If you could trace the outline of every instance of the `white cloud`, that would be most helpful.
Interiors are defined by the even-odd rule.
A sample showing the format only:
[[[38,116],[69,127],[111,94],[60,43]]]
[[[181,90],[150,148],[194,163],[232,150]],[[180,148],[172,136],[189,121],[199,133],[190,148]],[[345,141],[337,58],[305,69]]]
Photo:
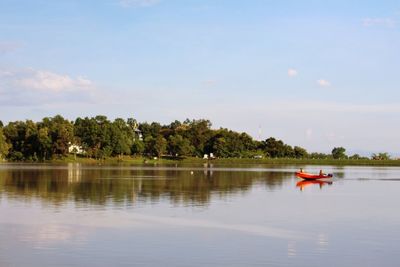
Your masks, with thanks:
[[[14,83],[16,86],[25,88],[31,90],[35,90],[52,92],[75,91],[88,90],[93,89],[93,85],[91,81],[82,77],[78,77],[74,79],[67,75],[63,75],[47,71],[37,70],[30,69],[21,74],[17,76],[23,75],[15,78]]]
[[[298,75],[298,71],[295,69],[290,68],[289,70],[288,68],[288,72],[287,72],[289,77],[294,77]]]
[[[367,27],[378,26],[388,27],[391,28],[396,26],[396,20],[392,19],[394,18],[387,17],[385,18],[364,18],[362,21],[363,26]]]
[[[119,3],[120,6],[128,8],[129,7],[148,7],[153,6],[158,4],[161,0],[120,0]]]
[[[5,105],[24,106],[29,105],[58,103],[63,102],[67,103],[72,102],[78,102],[87,101],[91,99],[96,90],[95,86],[91,80],[79,76],[75,78],[68,75],[41,70],[29,69],[5,70],[4,69],[0,71],[0,104]]]
[[[332,84],[328,81],[324,79],[319,79],[318,81],[317,79],[317,84],[322,87],[330,87],[331,85]]]

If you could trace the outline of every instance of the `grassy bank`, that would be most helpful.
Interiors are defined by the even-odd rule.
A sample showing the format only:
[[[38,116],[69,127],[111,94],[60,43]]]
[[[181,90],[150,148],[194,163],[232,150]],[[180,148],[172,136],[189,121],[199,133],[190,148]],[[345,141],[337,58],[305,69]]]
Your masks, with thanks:
[[[132,157],[128,156],[118,157],[114,157],[98,160],[100,159],[95,159],[82,157],[78,157],[75,159],[72,155],[64,158],[54,159],[49,161],[45,161],[45,163],[72,163],[95,164],[117,164],[121,163],[126,164],[177,164],[175,163],[184,164],[195,164],[212,163],[226,165],[239,165],[244,164],[248,165],[255,164],[282,165],[322,165],[345,166],[400,166],[400,160],[367,160],[343,159],[339,160],[331,159],[304,159],[282,158],[266,158],[262,159],[242,158],[226,158],[214,159],[210,161],[204,159],[191,157],[187,158],[177,159],[171,158],[151,159],[143,157]]]
[[[343,159],[339,160],[331,159],[303,159],[281,158],[268,158],[264,159],[219,159],[215,162],[221,163],[244,164],[260,164],[283,165],[322,165],[345,166],[400,166],[400,160],[363,160]]]

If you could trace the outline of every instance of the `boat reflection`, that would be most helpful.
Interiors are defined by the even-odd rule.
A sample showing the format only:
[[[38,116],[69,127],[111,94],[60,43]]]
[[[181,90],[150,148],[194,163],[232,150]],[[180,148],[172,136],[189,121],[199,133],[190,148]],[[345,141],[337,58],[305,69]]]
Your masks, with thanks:
[[[332,185],[333,183],[332,181],[314,180],[304,180],[297,182],[296,187],[299,187],[302,192],[304,188],[307,187],[315,185],[318,185],[321,190],[323,186],[328,185]]]

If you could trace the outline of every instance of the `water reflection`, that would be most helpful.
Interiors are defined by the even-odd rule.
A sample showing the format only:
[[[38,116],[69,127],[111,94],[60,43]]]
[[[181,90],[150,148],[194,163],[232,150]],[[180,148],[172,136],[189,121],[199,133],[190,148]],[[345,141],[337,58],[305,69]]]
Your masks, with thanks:
[[[281,187],[285,180],[290,178],[290,172],[233,171],[217,169],[210,165],[191,170],[183,168],[102,168],[71,163],[66,166],[49,168],[45,166],[38,168],[10,167],[0,169],[0,194],[6,194],[9,198],[30,199],[37,198],[58,205],[72,200],[76,202],[104,205],[110,203],[118,205],[133,205],[137,202],[158,201],[163,197],[174,203],[205,205],[209,203],[212,195],[222,198],[235,194],[246,192],[255,184],[264,186],[272,190]]]
[[[310,186],[319,186],[319,187],[321,190],[323,186],[327,185],[331,185],[334,183],[331,181],[313,180],[303,180],[298,182],[297,181],[296,187],[298,187],[301,191],[305,190],[303,189]]]

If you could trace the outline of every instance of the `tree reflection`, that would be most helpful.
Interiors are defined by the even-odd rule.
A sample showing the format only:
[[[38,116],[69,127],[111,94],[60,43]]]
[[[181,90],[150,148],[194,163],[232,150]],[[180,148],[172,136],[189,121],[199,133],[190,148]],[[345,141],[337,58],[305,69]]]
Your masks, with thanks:
[[[66,168],[58,168],[4,169],[0,171],[0,194],[4,194],[8,197],[27,200],[38,199],[49,202],[55,205],[60,205],[69,201],[92,204],[105,205],[111,203],[118,205],[133,205],[137,202],[157,202],[161,199],[167,199],[175,204],[186,204],[207,205],[212,197],[224,198],[234,194],[240,194],[246,192],[255,184],[264,186],[270,189],[282,186],[284,180],[291,177],[291,173],[277,172],[267,172],[214,170],[208,166],[204,169],[197,169],[193,171],[177,168],[132,168],[103,168],[85,167],[78,164],[71,164]]]

